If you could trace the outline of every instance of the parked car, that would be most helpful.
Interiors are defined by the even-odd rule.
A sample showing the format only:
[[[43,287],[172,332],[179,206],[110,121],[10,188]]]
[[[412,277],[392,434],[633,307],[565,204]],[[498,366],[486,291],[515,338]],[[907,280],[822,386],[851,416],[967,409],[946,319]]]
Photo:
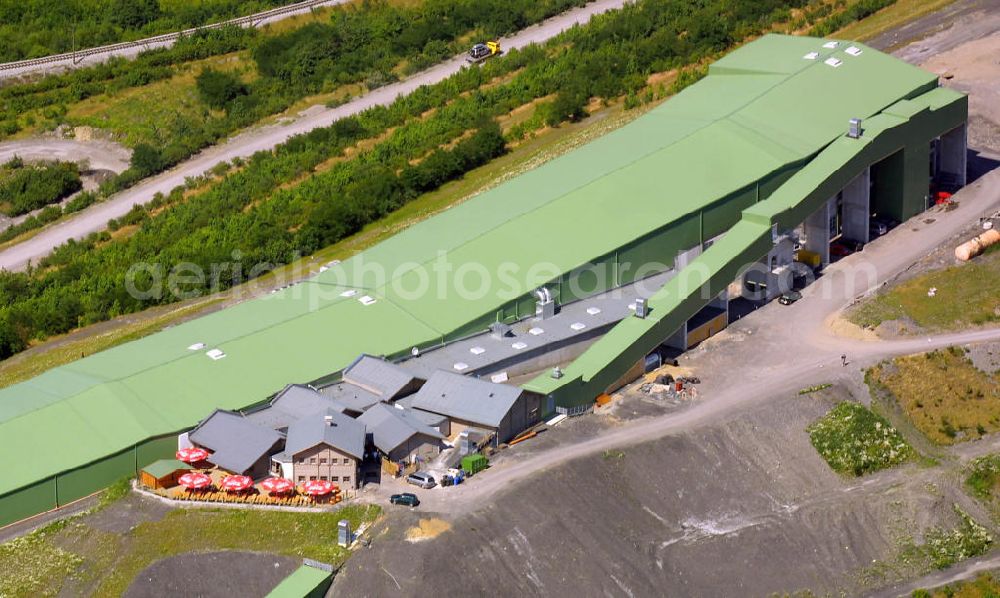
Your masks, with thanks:
[[[421,503],[415,494],[409,493],[401,493],[399,494],[393,494],[390,498],[390,503],[393,504],[415,507]]]
[[[434,477],[427,473],[423,472],[415,472],[406,477],[406,482],[415,485],[424,489],[430,489],[437,485]]]
[[[780,296],[778,300],[780,304],[785,305],[790,305],[795,302],[802,298],[801,294],[797,291],[792,290],[784,293]]]

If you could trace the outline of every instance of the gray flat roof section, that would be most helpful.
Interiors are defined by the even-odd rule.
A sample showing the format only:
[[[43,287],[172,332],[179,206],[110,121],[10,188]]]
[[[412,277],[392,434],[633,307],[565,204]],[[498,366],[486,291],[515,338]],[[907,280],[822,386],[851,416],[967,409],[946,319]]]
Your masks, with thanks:
[[[245,418],[255,424],[274,429],[286,429],[295,421],[299,419],[305,414],[315,413],[327,409],[333,409],[340,412],[345,411],[345,406],[309,387],[303,385],[293,384],[287,386],[271,400],[269,404],[263,407],[244,413]]]
[[[346,382],[340,382],[322,388],[318,391],[323,395],[331,399],[348,410],[356,412],[363,412],[373,405],[382,402],[382,397],[356,385]]]
[[[379,396],[383,400],[389,400],[397,396],[403,389],[414,381],[415,377],[412,373],[382,359],[369,355],[362,355],[343,372],[343,380]]]
[[[444,371],[439,371],[434,373],[414,396],[413,407],[475,424],[497,428],[524,391],[520,388],[512,385],[498,384]]]
[[[676,274],[670,270],[590,298],[562,305],[556,315],[544,320],[537,320],[532,316],[511,325],[512,335],[498,340],[486,332],[423,353],[419,356],[400,363],[403,367],[426,379],[440,370],[475,376],[502,371],[497,365],[525,355],[526,359],[593,336],[595,329],[604,330],[634,313],[634,300],[651,296]]]

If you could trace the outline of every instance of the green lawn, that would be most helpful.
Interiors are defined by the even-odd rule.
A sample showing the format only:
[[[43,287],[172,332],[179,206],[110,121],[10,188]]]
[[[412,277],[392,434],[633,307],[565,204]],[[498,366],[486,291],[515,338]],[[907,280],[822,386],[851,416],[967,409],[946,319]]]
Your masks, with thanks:
[[[967,263],[930,272],[906,281],[869,298],[848,312],[847,316],[853,322],[864,327],[874,327],[885,321],[908,318],[927,331],[945,331],[1000,322],[1000,250],[993,250]],[[931,287],[938,289],[933,297],[927,295]]]
[[[0,597],[52,596],[58,594],[68,580],[78,586],[92,588],[94,596],[121,596],[142,569],[161,559],[193,551],[243,550],[267,552],[339,565],[350,556],[350,551],[337,546],[337,524],[342,519],[348,519],[355,530],[363,523],[374,521],[381,513],[381,508],[373,505],[350,505],[333,512],[311,513],[224,509],[178,509],[170,512],[162,520],[141,523],[121,536],[88,526],[86,516],[59,523],[9,543],[0,545]]]

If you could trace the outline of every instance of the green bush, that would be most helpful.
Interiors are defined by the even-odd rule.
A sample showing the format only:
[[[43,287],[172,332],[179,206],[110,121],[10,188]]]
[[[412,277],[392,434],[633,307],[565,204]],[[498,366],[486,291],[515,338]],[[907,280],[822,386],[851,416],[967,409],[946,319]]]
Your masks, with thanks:
[[[824,416],[807,428],[812,444],[833,470],[843,474],[859,476],[902,463],[911,457],[913,452],[902,436],[884,419],[858,403],[846,401],[840,403]]]
[[[993,490],[1000,479],[1000,455],[987,455],[974,459],[968,466],[968,472],[965,483],[974,496],[983,499],[990,499],[993,495]]]
[[[207,67],[196,77],[196,87],[203,102],[213,108],[222,109],[238,97],[246,94],[247,90],[245,85],[236,77],[231,74],[218,71]]]
[[[0,203],[8,206],[5,212],[8,216],[18,216],[59,201],[83,188],[78,167],[75,163],[65,162],[34,165],[22,165],[18,168],[6,169],[6,174],[0,175]]]
[[[987,529],[980,525],[975,521],[957,505],[953,505],[954,510],[961,520],[959,526],[949,531],[933,528],[925,533],[925,542],[922,548],[934,567],[943,569],[963,560],[984,554],[992,543],[992,538]]]

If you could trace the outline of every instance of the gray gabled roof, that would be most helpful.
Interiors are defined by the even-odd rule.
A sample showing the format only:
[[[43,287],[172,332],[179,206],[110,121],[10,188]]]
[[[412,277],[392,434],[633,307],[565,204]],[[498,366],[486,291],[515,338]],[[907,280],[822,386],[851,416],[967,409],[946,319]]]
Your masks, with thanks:
[[[364,424],[368,433],[372,434],[375,446],[384,453],[389,453],[415,435],[421,434],[438,439],[444,438],[439,432],[422,421],[415,415],[411,409],[404,409],[379,403],[373,406],[357,419]]]
[[[333,409],[328,409],[305,417],[291,424],[288,430],[285,452],[292,457],[304,450],[312,448],[322,443],[337,449],[358,459],[363,459],[366,430],[364,424]]]
[[[331,399],[348,410],[360,413],[383,400],[380,396],[358,386],[345,382],[340,382],[333,385],[325,387],[320,391],[322,395]]]
[[[498,384],[444,371],[436,371],[414,396],[412,407],[484,426],[497,428],[524,391],[516,386]]]
[[[359,387],[377,396],[384,401],[388,401],[394,398],[408,386],[417,379],[412,373],[396,365],[379,358],[363,354],[344,370],[342,377],[343,381]]]
[[[287,386],[274,397],[267,406],[245,413],[246,418],[256,424],[276,429],[287,429],[290,424],[308,414],[314,413],[327,409],[333,409],[341,412],[345,411],[345,406],[332,399],[321,394],[313,388],[304,385],[292,384]]]
[[[241,473],[249,469],[260,459],[270,453],[284,437],[275,430],[252,423],[239,414],[228,411],[217,409],[189,433],[189,440],[195,444],[213,451],[208,461],[226,470]]]
[[[394,402],[393,405],[399,405],[409,410],[413,415],[419,419],[425,424],[432,427],[436,427],[448,421],[447,416],[419,409],[413,407],[413,403],[417,395],[410,395]]]

